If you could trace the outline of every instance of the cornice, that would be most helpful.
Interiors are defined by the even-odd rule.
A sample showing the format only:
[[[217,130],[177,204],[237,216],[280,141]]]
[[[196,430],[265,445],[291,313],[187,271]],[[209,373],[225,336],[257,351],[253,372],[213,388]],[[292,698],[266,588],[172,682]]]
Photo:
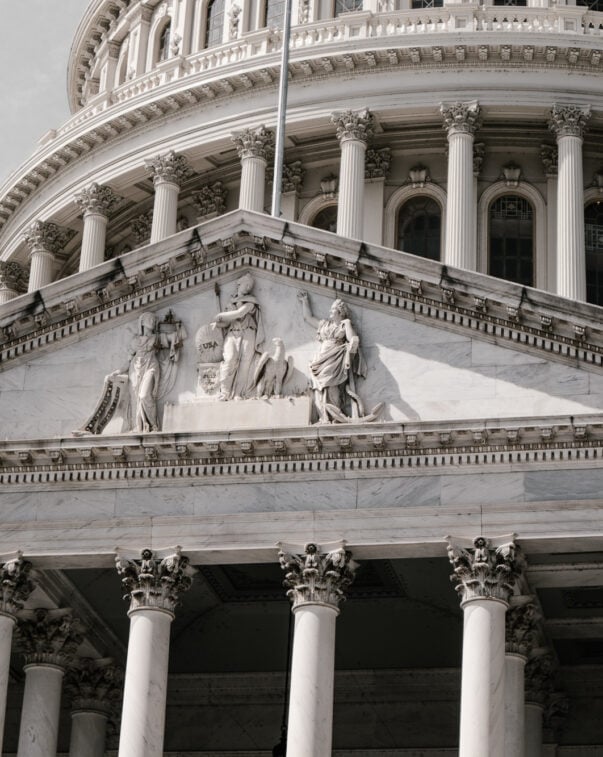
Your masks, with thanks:
[[[51,143],[36,154],[27,167],[13,174],[0,191],[0,232],[15,211],[46,182],[82,159],[88,160],[93,153],[108,143],[136,133],[179,112],[267,88],[275,88],[278,74],[278,52],[241,61],[236,64],[197,72],[188,59],[172,59],[163,66],[179,71],[170,83],[157,85],[157,72],[150,72],[128,83],[112,93],[98,96],[60,129]],[[559,41],[558,34],[519,35],[510,45],[500,44],[500,35],[492,32],[471,32],[470,44],[446,44],[445,35],[426,34],[417,39],[415,47],[412,40],[392,38],[361,40],[362,48],[341,44],[341,49],[329,50],[334,45],[319,45],[308,49],[292,50],[289,70],[293,82],[303,83],[337,77],[349,77],[351,72],[376,74],[397,71],[479,69],[480,72],[507,69],[565,70],[583,73],[600,73],[603,49],[593,49],[590,37]],[[438,110],[434,104],[434,120]],[[465,41],[461,35],[455,41]]]

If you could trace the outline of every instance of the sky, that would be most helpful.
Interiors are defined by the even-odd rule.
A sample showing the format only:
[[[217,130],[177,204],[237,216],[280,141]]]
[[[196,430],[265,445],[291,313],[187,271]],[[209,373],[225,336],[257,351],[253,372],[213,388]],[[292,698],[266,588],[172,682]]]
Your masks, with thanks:
[[[33,153],[39,140],[49,129],[58,127],[70,117],[66,89],[68,57],[73,35],[91,0],[0,0],[3,36],[0,52],[0,100],[2,107],[0,118],[0,183]]]

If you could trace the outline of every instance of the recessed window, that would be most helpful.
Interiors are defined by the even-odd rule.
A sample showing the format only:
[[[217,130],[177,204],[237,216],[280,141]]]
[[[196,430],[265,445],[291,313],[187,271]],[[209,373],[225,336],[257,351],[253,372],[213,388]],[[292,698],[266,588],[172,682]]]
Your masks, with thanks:
[[[493,0],[493,6],[513,6],[517,7],[519,6],[523,7],[527,6],[527,0]]]
[[[597,201],[585,206],[585,239],[586,269],[587,301],[594,304],[603,305],[603,201]]]
[[[357,11],[361,11],[363,8],[363,4],[362,0],[335,0],[335,16],[346,13]]]
[[[435,260],[440,260],[441,232],[441,207],[432,197],[422,196],[410,198],[401,208],[398,215],[398,236],[397,249],[430,259]]]
[[[528,286],[533,286],[534,276],[533,233],[533,208],[527,200],[515,195],[503,195],[493,202],[489,211],[489,273],[494,276]]]
[[[283,26],[285,4],[285,0],[267,0],[265,8],[265,26],[270,28],[277,27],[279,28]]]
[[[171,28],[171,24],[167,23],[162,32],[160,38],[159,43],[158,60],[161,61],[168,59],[169,55],[170,38]]]
[[[411,0],[411,9],[422,9],[438,7],[443,7],[443,0]],[[402,4],[400,2],[400,7]],[[397,9],[402,9],[401,7]]]
[[[337,205],[330,205],[321,209],[314,217],[310,225],[310,226],[335,233],[337,229]]]
[[[225,0],[210,0],[207,7],[205,47],[210,47],[222,44],[225,14]]]

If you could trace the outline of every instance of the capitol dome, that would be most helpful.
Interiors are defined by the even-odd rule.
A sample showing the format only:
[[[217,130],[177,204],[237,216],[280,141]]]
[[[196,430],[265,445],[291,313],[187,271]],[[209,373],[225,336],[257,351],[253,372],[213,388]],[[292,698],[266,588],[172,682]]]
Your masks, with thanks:
[[[0,751],[12,757],[459,757],[593,757],[603,750],[601,677],[603,672],[603,417],[603,147],[603,6],[560,0],[496,0],[482,4],[441,0],[292,0],[285,130],[278,125],[286,0],[92,0],[75,33],[68,64],[69,120],[44,135],[31,157],[0,186],[0,728]]]

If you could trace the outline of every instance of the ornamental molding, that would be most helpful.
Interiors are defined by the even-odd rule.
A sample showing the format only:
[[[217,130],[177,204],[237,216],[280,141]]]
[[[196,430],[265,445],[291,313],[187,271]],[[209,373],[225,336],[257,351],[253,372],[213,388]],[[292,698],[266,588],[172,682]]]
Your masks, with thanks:
[[[2,591],[0,609],[0,613],[15,616],[20,611],[35,587],[30,577],[32,569],[32,563],[23,559],[22,552],[17,552],[13,555],[0,556],[0,575],[2,583]]]
[[[130,613],[140,610],[149,609],[165,611],[173,615],[180,599],[180,595],[192,586],[192,577],[196,571],[190,566],[188,558],[181,553],[180,547],[167,550],[158,550],[144,549],[136,556],[119,549],[116,552],[115,560],[117,572],[122,576],[122,585],[124,592],[124,599],[130,601]]]
[[[558,149],[557,145],[543,144],[542,143],[540,153],[541,159],[545,175],[548,178],[556,178],[558,174]]]
[[[457,102],[449,104],[441,104],[440,111],[444,122],[442,127],[447,131],[449,136],[456,134],[468,134],[473,136],[481,126],[481,116],[480,107],[476,100],[469,102]]]
[[[333,113],[331,117],[331,122],[336,128],[336,135],[338,140],[342,143],[350,140],[359,141],[367,144],[374,134],[375,124],[375,120],[373,114],[367,109],[359,111],[348,110],[341,112]]]
[[[505,616],[506,626],[506,644],[505,649],[507,653],[520,655],[527,658],[540,639],[541,633],[538,624],[542,619],[533,596],[529,595],[513,595],[510,599],[510,604]]]
[[[302,189],[305,172],[301,161],[295,161],[283,165],[282,182],[282,193],[294,192],[298,192]]]
[[[27,286],[28,274],[24,267],[17,263],[12,261],[0,261],[0,289],[8,289],[20,294],[27,291]]]
[[[446,538],[448,545],[448,556],[454,570],[450,580],[458,584],[455,588],[461,598],[461,606],[476,600],[499,600],[508,605],[518,573],[515,555],[516,546],[514,539],[516,535],[512,534],[504,537],[488,538],[481,536],[476,537],[472,540],[450,536]]]
[[[388,177],[390,170],[392,157],[390,148],[387,147],[378,149],[374,148],[367,148],[365,155],[365,179],[370,180],[384,178]]]
[[[30,251],[30,255],[39,252],[47,252],[53,254],[59,254],[75,235],[77,231],[64,227],[60,226],[52,222],[35,221],[24,233],[23,237],[28,246]]]
[[[80,657],[75,662],[67,671],[65,683],[66,689],[71,699],[72,711],[95,712],[109,717],[114,714],[121,697],[124,674],[123,669],[115,664],[112,658],[106,658],[96,659]]]
[[[193,194],[193,202],[198,214],[198,220],[206,219],[225,213],[228,190],[221,181],[217,181],[211,184],[206,184],[201,187],[199,191]]]
[[[308,543],[302,548],[286,545],[280,545],[278,557],[281,568],[286,574],[282,585],[287,589],[286,593],[291,602],[293,610],[305,605],[318,604],[331,606],[336,610],[345,599],[347,590],[353,581],[357,565],[352,559],[351,551],[345,549],[345,543],[320,546],[314,543]]]
[[[591,116],[590,106],[582,106],[574,104],[561,104],[555,103],[551,111],[549,125],[550,130],[554,133],[557,139],[568,136],[583,138],[586,129],[587,123]]]
[[[275,138],[274,131],[262,125],[256,128],[249,128],[232,135],[232,141],[234,144],[238,155],[241,160],[248,158],[261,158],[265,160],[269,160],[274,152]]]
[[[171,183],[180,186],[189,178],[194,174],[188,163],[187,159],[184,155],[178,154],[175,151],[171,150],[166,153],[159,155],[149,160],[145,161],[145,166],[147,170],[152,177],[155,186],[161,183]]]
[[[17,634],[17,643],[23,653],[26,665],[44,664],[57,666],[65,669],[70,665],[77,650],[84,639],[84,630],[68,608],[56,609],[37,608],[32,610],[21,610],[18,615]]]
[[[130,229],[134,240],[137,245],[141,246],[148,243],[150,239],[152,226],[153,214],[153,209],[139,215],[132,219],[130,223]]]
[[[111,212],[123,199],[112,190],[110,186],[93,183],[75,195],[75,201],[85,214],[98,214],[108,216]]]
[[[150,72],[129,83],[132,93],[116,101],[114,94],[107,93],[105,103],[95,102],[83,108],[60,130],[46,151],[41,150],[38,162],[0,196],[0,231],[19,207],[47,181],[59,175],[62,171],[115,139],[148,129],[155,121],[180,111],[192,109],[260,87],[273,86],[278,77],[278,68],[274,66],[257,67],[261,59],[250,57],[250,72],[244,75],[211,71],[212,79],[208,83],[204,74],[182,71],[171,82],[161,83],[155,72]],[[308,52],[302,44],[297,59],[294,51],[289,70],[293,81],[315,80],[316,76],[347,77],[350,71],[426,70],[447,68],[472,67],[479,63],[480,68],[499,69],[502,61],[506,68],[524,69],[527,63],[540,68],[567,69],[600,73],[602,57],[600,49],[579,49],[577,59],[574,49],[561,42],[547,46],[483,44],[478,47],[467,45],[464,58],[460,61],[454,48],[427,45],[422,47],[393,49],[389,38],[387,47],[351,53],[347,50],[334,50],[317,59],[301,60]],[[522,30],[501,25],[500,34]],[[149,90],[156,89],[156,98],[148,103]],[[97,124],[99,107],[107,120]],[[189,76],[190,86],[182,91],[182,84]],[[180,59],[174,57],[172,65],[180,66]],[[130,107],[125,111],[119,106],[126,103]]]

